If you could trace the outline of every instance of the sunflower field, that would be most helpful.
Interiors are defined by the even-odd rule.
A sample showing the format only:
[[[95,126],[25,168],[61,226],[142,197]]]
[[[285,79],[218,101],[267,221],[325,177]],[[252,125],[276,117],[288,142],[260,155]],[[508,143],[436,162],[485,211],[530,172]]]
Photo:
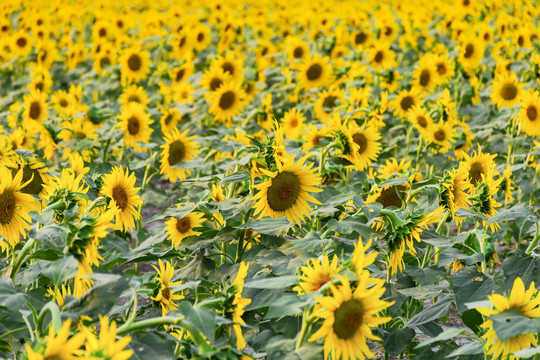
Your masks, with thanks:
[[[1,0],[0,9],[0,359],[46,360],[205,359],[285,359],[289,360],[342,359],[540,359],[540,6],[534,1],[512,0],[340,0]]]

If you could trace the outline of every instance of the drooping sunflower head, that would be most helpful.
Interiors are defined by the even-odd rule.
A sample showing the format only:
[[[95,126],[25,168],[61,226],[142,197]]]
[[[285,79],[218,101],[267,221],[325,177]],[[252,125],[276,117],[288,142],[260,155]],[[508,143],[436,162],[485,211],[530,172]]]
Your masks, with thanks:
[[[449,211],[454,218],[456,211],[462,209],[468,209],[470,204],[467,192],[466,192],[469,186],[467,175],[462,169],[454,169],[451,171],[446,173],[439,183],[439,204]]]
[[[478,151],[474,152],[473,156],[465,155],[465,159],[460,164],[460,168],[468,175],[469,187],[472,193],[476,187],[477,183],[481,181],[483,177],[488,177],[490,170],[494,169],[496,164],[494,160],[497,154],[482,153],[481,147],[479,145]]]

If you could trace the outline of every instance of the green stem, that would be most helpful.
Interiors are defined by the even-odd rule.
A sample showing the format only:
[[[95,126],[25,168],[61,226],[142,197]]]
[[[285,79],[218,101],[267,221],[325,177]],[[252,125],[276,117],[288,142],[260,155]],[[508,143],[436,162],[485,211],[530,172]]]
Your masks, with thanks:
[[[450,213],[447,211],[439,223],[436,229],[436,233],[439,235],[441,235],[443,227],[446,222],[448,218]],[[441,249],[435,248],[434,249],[434,262],[437,266],[438,265],[440,250]]]
[[[56,334],[62,327],[62,322],[60,314],[60,310],[57,304],[51,301],[44,306],[38,316],[36,327],[36,331],[38,338],[42,333],[43,322],[48,311],[51,315],[51,323]]]
[[[27,254],[32,250],[35,240],[36,239],[32,239],[26,242],[26,243],[19,254],[15,259],[12,264],[13,268],[10,276],[13,281],[18,271],[22,265],[25,259]]]
[[[240,233],[237,249],[236,257],[236,261],[237,263],[241,262],[242,258],[244,254],[244,242],[245,236],[247,229],[242,229]],[[250,209],[244,214],[243,223],[244,224],[248,222],[252,211],[252,209]]]
[[[25,330],[29,330],[28,329],[27,327],[23,327],[21,328],[15,329],[7,332],[1,335],[0,336],[0,340],[8,336],[9,335]]]
[[[385,209],[382,209],[379,214],[385,216],[391,220],[392,224],[396,227],[403,225],[403,221],[397,217],[397,215],[393,212],[389,210]]]
[[[302,326],[300,334],[295,347],[296,350],[300,349],[306,338],[312,323],[310,320],[309,316],[309,312],[304,312],[302,319]]]
[[[530,255],[537,245],[540,239],[540,235],[539,226],[537,222],[536,227],[536,232],[535,236],[529,245],[526,250],[526,254],[529,255]]]

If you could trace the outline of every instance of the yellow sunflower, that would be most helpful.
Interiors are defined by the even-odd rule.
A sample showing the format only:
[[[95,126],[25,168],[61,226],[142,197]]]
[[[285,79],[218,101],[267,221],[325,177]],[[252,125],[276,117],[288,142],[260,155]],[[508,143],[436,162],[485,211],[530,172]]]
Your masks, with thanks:
[[[149,102],[148,96],[145,91],[143,87],[133,84],[125,88],[122,94],[119,98],[119,102],[122,106],[126,106],[129,102],[134,102],[138,103],[142,105],[146,108]]]
[[[302,167],[307,159],[309,155],[303,156],[295,165],[294,160],[294,155],[289,155],[276,158],[277,170],[273,172],[262,169],[260,171],[271,178],[257,185],[252,186],[259,191],[252,199],[257,201],[254,206],[255,214],[260,213],[259,218],[266,216],[277,218],[286,215],[289,221],[299,223],[303,220],[305,216],[309,217],[311,209],[308,203],[322,204],[308,193],[313,192],[319,192],[323,190],[315,187],[321,183],[319,175],[314,174],[313,163],[306,167]]]
[[[228,83],[231,79],[231,75],[223,71],[222,67],[215,67],[210,69],[202,75],[200,83],[201,87],[208,90],[212,92],[217,91],[223,84]]]
[[[216,120],[225,122],[229,121],[240,113],[243,109],[245,105],[244,101],[245,93],[240,83],[229,82],[219,87],[218,90],[213,93],[211,98],[209,112],[213,114]]]
[[[375,202],[382,204],[384,208],[394,206],[398,208],[402,208],[404,204],[404,200],[406,202],[408,198],[408,191],[410,186],[407,183],[402,185],[394,185],[379,187],[376,188],[374,193],[366,198],[365,203],[367,204]]]
[[[477,183],[482,180],[482,176],[487,177],[490,170],[495,168],[496,164],[494,160],[497,156],[496,154],[482,153],[482,148],[481,150],[480,144],[478,150],[474,152],[473,156],[466,154],[464,160],[460,164],[460,169],[463,169],[464,173],[467,174],[469,184],[469,188],[472,193],[475,188]]]
[[[230,75],[232,81],[242,83],[244,76],[242,72],[243,70],[243,62],[242,58],[238,56],[238,53],[229,51],[223,56],[219,55],[216,59],[212,60],[210,67],[213,68],[220,68],[226,73]]]
[[[395,52],[390,49],[390,43],[378,42],[369,50],[368,60],[373,67],[380,70],[389,69],[396,66],[395,56]]]
[[[177,127],[178,123],[182,120],[182,115],[177,108],[170,108],[166,109],[161,107],[162,115],[160,118],[160,124],[162,133],[165,134],[169,132],[173,129]]]
[[[67,360],[76,359],[85,340],[85,334],[81,332],[69,337],[69,334],[71,326],[71,318],[63,322],[62,327],[57,334],[55,334],[53,325],[49,324],[49,330],[46,345],[37,345],[35,350],[29,344],[25,344],[25,348],[28,356],[28,360],[39,360],[48,359]]]
[[[244,349],[247,344],[243,336],[240,324],[241,325],[245,325],[245,321],[241,318],[245,311],[244,308],[251,303],[251,299],[247,298],[242,298],[242,294],[247,273],[249,267],[249,263],[241,262],[240,266],[238,270],[237,275],[232,285],[236,285],[236,291],[233,302],[234,310],[232,314],[233,327],[237,340],[237,347],[240,349]]]
[[[493,355],[493,359],[518,359],[511,354],[532,346],[537,346],[537,341],[534,333],[526,333],[515,336],[505,341],[501,341],[494,328],[493,320],[488,319],[490,316],[511,310],[517,312],[526,317],[533,319],[540,317],[540,294],[535,295],[536,289],[533,281],[527,291],[521,278],[518,277],[514,281],[513,286],[508,297],[497,294],[488,295],[488,298],[495,308],[492,309],[480,307],[476,308],[486,319],[480,327],[488,331],[481,337],[486,340],[484,347],[486,351],[486,355]]]
[[[332,296],[316,297],[321,309],[313,315],[325,320],[319,330],[310,337],[309,341],[313,341],[324,337],[324,358],[328,359],[331,354],[334,359],[352,359],[369,357],[373,359],[374,355],[369,349],[366,340],[382,340],[372,333],[371,327],[376,327],[391,320],[391,317],[381,317],[377,314],[394,303],[380,300],[385,291],[384,282],[380,280],[371,279],[368,272],[364,272],[357,283],[356,289],[351,289],[350,279],[338,275],[341,286],[330,285]],[[374,282],[376,284],[370,287],[367,285]]]
[[[407,114],[407,118],[412,125],[419,131],[423,138],[428,139],[430,133],[430,129],[433,124],[433,120],[426,109],[418,105],[414,105],[416,106],[411,107]]]
[[[351,154],[344,156],[352,163],[352,167],[357,171],[363,171],[372,163],[376,160],[381,150],[381,145],[379,141],[382,138],[376,128],[368,126],[364,126],[360,128],[350,124],[348,131],[354,144]]]
[[[519,117],[520,123],[520,127],[521,131],[525,132],[528,136],[535,137],[540,137],[540,93],[537,91],[525,91],[522,96],[520,100],[521,100]]]
[[[492,101],[498,108],[507,107],[511,107],[518,104],[522,95],[522,85],[518,81],[515,73],[497,73],[492,85],[492,91],[490,96]]]
[[[326,57],[322,57],[317,53],[312,59],[305,60],[297,75],[297,80],[299,88],[307,90],[318,87],[323,87],[329,85],[333,80],[332,67],[328,64],[329,59]]]
[[[163,263],[161,259],[158,260],[159,270],[156,266],[152,265],[157,272],[156,279],[159,281],[160,285],[159,291],[156,297],[151,297],[151,299],[156,301],[160,303],[162,310],[162,316],[165,317],[168,312],[177,309],[178,307],[175,303],[175,301],[185,298],[183,295],[175,294],[173,290],[170,289],[171,286],[177,286],[181,284],[181,281],[171,282],[174,275],[174,269],[172,265],[168,262]]]
[[[184,64],[169,71],[169,75],[173,83],[179,83],[186,80],[187,79],[193,74],[194,70],[194,65],[193,61],[189,60],[187,60]]]
[[[419,95],[420,95],[419,91],[415,87],[410,90],[403,90],[397,95],[396,99],[391,102],[390,107],[394,109],[394,113],[398,116],[402,117],[406,117],[409,110],[410,110],[415,106],[421,106],[421,101]]]
[[[345,90],[337,88],[334,88],[328,91],[324,90],[318,93],[318,97],[319,96],[314,105],[314,112],[316,116],[320,121],[325,122],[333,111],[343,100],[345,96]]]
[[[120,61],[121,67],[122,77],[125,81],[130,82],[138,82],[145,79],[147,75],[150,70],[150,54],[148,51],[135,47],[130,48],[126,49]]]
[[[286,38],[287,52],[287,57],[289,61],[299,60],[303,61],[310,56],[310,50],[308,45],[302,39],[298,37],[293,37],[291,36]]]
[[[135,183],[136,179],[134,173],[129,174],[127,168],[125,171],[120,167],[114,167],[110,173],[103,176],[103,185],[99,194],[106,196],[111,199],[109,208],[113,208],[117,207],[120,211],[116,214],[115,219],[116,228],[123,231],[135,229],[135,221],[139,219],[140,215],[138,211],[138,206],[144,204],[137,193],[140,188],[135,188]]]
[[[150,126],[152,122],[149,115],[146,111],[145,106],[136,102],[130,102],[123,108],[120,116],[119,117],[120,121],[117,126],[124,131],[124,142],[125,146],[130,147],[137,151],[143,151],[146,149],[136,144],[137,142],[148,143],[150,139],[153,130],[152,130]]]
[[[109,322],[108,316],[100,316],[99,338],[91,331],[85,331],[85,335],[86,339],[84,348],[85,348],[83,357],[92,358],[96,357],[113,360],[128,360],[133,354],[133,350],[129,349],[125,351],[125,347],[131,342],[131,336],[127,336],[120,338],[117,342],[117,326],[115,321]],[[88,330],[88,327],[83,329]]]
[[[436,84],[436,77],[437,69],[435,65],[432,61],[430,57],[425,56],[420,59],[419,64],[415,69],[413,76],[413,85],[422,90],[426,91],[430,91]]]
[[[36,157],[30,157],[26,158],[19,154],[13,164],[15,165],[11,169],[13,176],[21,169],[23,174],[21,183],[24,183],[20,191],[24,193],[40,196],[42,198],[46,195],[45,186],[51,182],[50,170],[42,162],[38,161]]]
[[[458,58],[458,62],[466,69],[476,68],[480,63],[484,56],[485,48],[483,42],[471,36],[464,36],[460,41],[460,52]]]
[[[31,42],[31,38],[25,30],[20,30],[16,32],[11,36],[11,44],[10,49],[15,55],[23,57],[27,55],[31,52],[33,47]]]
[[[429,130],[427,140],[433,144],[435,144],[438,146],[437,151],[441,153],[445,153],[451,148],[453,140],[453,131],[454,129],[451,122],[445,122],[441,121],[432,125]]]
[[[33,120],[39,122],[43,122],[47,117],[47,109],[48,107],[46,99],[47,99],[47,95],[38,90],[32,90],[29,94],[24,96],[24,115],[25,119]]]
[[[314,147],[321,146],[321,140],[330,134],[330,130],[327,124],[319,129],[313,125],[308,125],[308,127],[303,129],[303,134],[302,138],[304,141],[304,145],[302,146],[302,150],[307,153],[309,151]]]
[[[175,127],[168,133],[164,137],[165,144],[161,146],[162,150],[160,164],[160,173],[165,175],[168,180],[175,183],[178,180],[185,180],[187,175],[191,174],[191,169],[174,168],[174,166],[186,161],[192,160],[199,153],[198,149],[199,145],[197,142],[193,141],[197,136],[187,136],[189,129],[181,133]]]
[[[456,212],[460,209],[469,209],[471,202],[469,199],[467,192],[469,185],[467,175],[462,168],[460,169],[453,169],[444,176],[439,185],[439,204],[448,210],[458,225],[461,223],[460,217],[456,217]]]
[[[298,291],[299,295],[309,294],[317,291],[324,285],[333,279],[333,277],[339,273],[338,258],[335,254],[330,263],[328,256],[325,256],[320,260],[311,259],[309,263],[299,269],[300,275],[298,277],[300,281],[298,285],[293,288],[294,291]]]
[[[37,210],[36,202],[32,195],[21,192],[21,189],[29,182],[23,183],[23,170],[18,170],[13,177],[12,172],[3,166],[0,166],[0,177],[2,181],[0,184],[0,234],[12,247],[18,243],[21,235],[26,239],[26,231],[30,229],[30,224],[32,221],[28,214],[32,210]],[[2,240],[0,247],[3,251],[8,247]]]
[[[306,119],[304,115],[298,110],[293,108],[285,113],[282,119],[282,122],[284,133],[287,137],[291,139],[296,140],[302,135],[305,130],[304,127],[304,123]]]
[[[179,246],[182,240],[187,237],[200,235],[201,233],[193,230],[193,228],[200,227],[204,222],[204,213],[192,212],[179,219],[173,218],[169,219],[166,223],[166,228],[173,245],[174,247]],[[180,208],[183,206],[179,203],[176,208]]]

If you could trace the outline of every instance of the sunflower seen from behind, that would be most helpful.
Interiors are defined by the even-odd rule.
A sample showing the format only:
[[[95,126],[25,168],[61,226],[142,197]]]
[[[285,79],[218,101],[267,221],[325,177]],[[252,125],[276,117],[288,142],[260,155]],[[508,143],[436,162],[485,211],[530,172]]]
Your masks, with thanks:
[[[366,340],[382,340],[374,335],[371,329],[391,320],[391,317],[378,316],[379,312],[391,306],[394,302],[387,302],[380,299],[385,292],[384,281],[375,279],[369,277],[368,271],[362,273],[354,289],[347,277],[337,275],[341,285],[330,285],[330,296],[316,297],[320,309],[313,314],[320,319],[324,320],[319,330],[310,337],[309,341],[314,341],[324,337],[324,358],[328,359],[330,355],[335,359],[373,358],[374,356],[367,344]],[[368,287],[372,283],[376,284]]]
[[[138,194],[139,188],[135,187],[135,183],[136,179],[134,173],[129,174],[129,170],[123,170],[122,167],[114,167],[110,173],[103,176],[103,185],[101,189],[100,194],[111,199],[109,206],[111,208],[117,207],[120,211],[115,215],[115,222],[116,228],[123,231],[135,229],[135,221],[140,218],[140,214],[137,209],[143,202]]]
[[[303,157],[296,163],[294,161],[294,155],[287,155],[276,159],[277,171],[259,170],[269,178],[261,183],[253,186],[259,192],[251,198],[257,202],[254,204],[255,214],[259,213],[259,218],[266,216],[273,218],[286,216],[289,221],[299,223],[306,217],[310,216],[311,209],[308,202],[317,204],[321,204],[318,200],[312,197],[309,193],[322,191],[322,189],[315,187],[321,184],[320,176],[312,169],[313,163],[303,168],[303,166],[308,157],[307,155]]]
[[[174,166],[193,159],[198,153],[199,144],[193,140],[197,137],[195,135],[188,136],[189,129],[181,133],[178,129],[174,128],[163,137],[165,144],[161,146],[162,150],[160,164],[160,174],[165,174],[165,177],[171,182],[181,181],[186,179],[186,176],[191,174],[191,169],[174,168]]]

